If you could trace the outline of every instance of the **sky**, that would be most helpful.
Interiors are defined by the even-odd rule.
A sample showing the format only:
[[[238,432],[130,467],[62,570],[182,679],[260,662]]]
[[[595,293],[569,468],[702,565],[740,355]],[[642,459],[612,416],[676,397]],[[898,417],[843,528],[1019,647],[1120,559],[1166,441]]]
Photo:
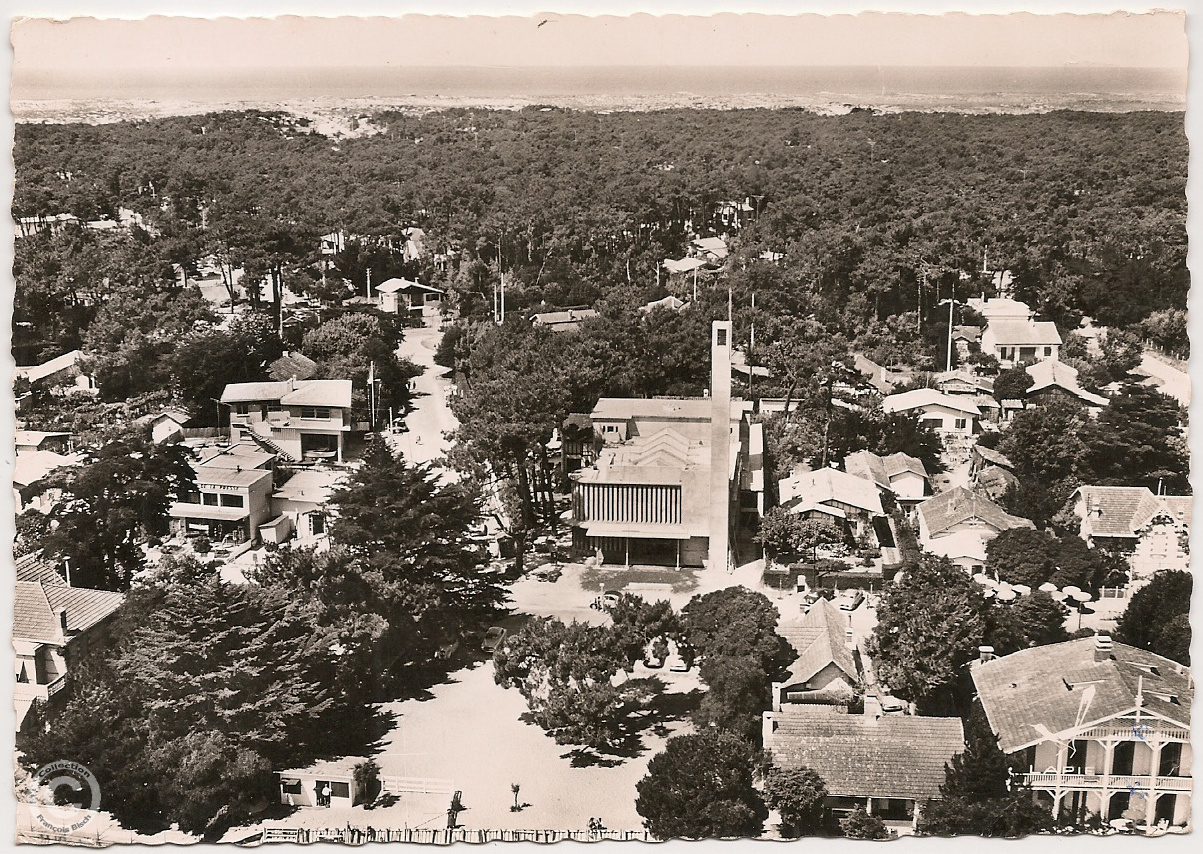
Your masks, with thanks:
[[[869,13],[824,16],[759,14],[591,16],[542,13],[532,17],[409,16],[397,18],[185,18],[25,20],[15,22],[12,33],[17,73],[23,70],[112,70],[164,67],[178,70],[249,67],[610,65],[877,65],[1058,66],[1068,64],[1183,68],[1187,60],[1185,17],[1179,12],[1137,14],[1039,15],[1024,13],[998,15]],[[99,14],[113,14],[113,10],[94,3]],[[243,13],[255,12],[256,4],[245,3]]]

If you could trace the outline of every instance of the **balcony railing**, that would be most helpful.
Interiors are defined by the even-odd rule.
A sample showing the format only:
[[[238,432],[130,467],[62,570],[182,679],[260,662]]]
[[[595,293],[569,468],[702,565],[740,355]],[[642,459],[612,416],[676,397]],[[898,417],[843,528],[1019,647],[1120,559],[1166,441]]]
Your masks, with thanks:
[[[29,701],[38,700],[45,702],[65,688],[68,683],[68,674],[62,674],[49,683],[43,684],[20,682],[15,685],[15,698]]]
[[[1077,733],[1074,737],[1080,739],[1113,739],[1125,741],[1140,740],[1178,741],[1187,742],[1191,740],[1189,730],[1159,722],[1153,725],[1142,723],[1138,725],[1122,726],[1107,724],[1090,728]]]
[[[1038,789],[1108,789],[1116,791],[1125,789],[1135,792],[1155,790],[1162,792],[1189,793],[1193,791],[1193,777],[1169,777],[1146,775],[1114,775],[1074,773],[1038,772],[1024,774],[1026,782],[1030,787]]]

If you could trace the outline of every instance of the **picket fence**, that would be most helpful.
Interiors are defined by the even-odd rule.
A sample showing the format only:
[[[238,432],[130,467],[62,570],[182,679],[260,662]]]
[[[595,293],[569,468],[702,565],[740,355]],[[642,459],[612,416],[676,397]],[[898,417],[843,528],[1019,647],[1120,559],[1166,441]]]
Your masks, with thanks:
[[[351,845],[358,845],[373,842],[395,842],[436,845],[447,845],[459,842],[481,844],[485,843],[522,841],[549,843],[570,840],[582,842],[621,841],[656,842],[646,830],[495,830],[460,828],[401,828],[345,827],[322,829],[292,828],[264,828],[258,843],[281,843],[304,844],[323,842],[338,842]]]

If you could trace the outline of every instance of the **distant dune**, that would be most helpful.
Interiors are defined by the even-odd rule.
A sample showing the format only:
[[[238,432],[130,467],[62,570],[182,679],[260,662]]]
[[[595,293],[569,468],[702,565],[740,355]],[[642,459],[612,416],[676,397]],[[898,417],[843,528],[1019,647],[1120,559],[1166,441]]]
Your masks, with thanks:
[[[46,71],[14,73],[11,107],[19,122],[104,122],[244,109],[280,109],[304,115],[328,117],[343,125],[350,115],[387,108],[424,111],[463,107],[510,109],[547,104],[584,111],[640,111],[676,108],[748,109],[802,108],[824,113],[841,113],[859,106],[885,112],[1029,113],[1065,109],[1117,112],[1140,110],[1178,111],[1185,110],[1185,74],[1177,70],[1105,68],[803,67],[701,67],[525,68],[444,67],[422,68],[245,69],[188,73],[143,69],[85,75]]]

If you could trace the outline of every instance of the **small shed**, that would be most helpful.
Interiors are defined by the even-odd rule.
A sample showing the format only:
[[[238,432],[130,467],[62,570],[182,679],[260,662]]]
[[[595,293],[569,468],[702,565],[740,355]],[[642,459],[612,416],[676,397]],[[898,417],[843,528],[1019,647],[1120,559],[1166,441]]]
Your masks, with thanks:
[[[359,791],[354,778],[354,767],[364,760],[351,757],[330,761],[320,761],[304,769],[293,769],[278,772],[280,780],[280,803],[291,806],[317,807],[321,806],[350,807],[361,801],[363,793]],[[328,804],[322,793],[328,787],[330,791]]]

